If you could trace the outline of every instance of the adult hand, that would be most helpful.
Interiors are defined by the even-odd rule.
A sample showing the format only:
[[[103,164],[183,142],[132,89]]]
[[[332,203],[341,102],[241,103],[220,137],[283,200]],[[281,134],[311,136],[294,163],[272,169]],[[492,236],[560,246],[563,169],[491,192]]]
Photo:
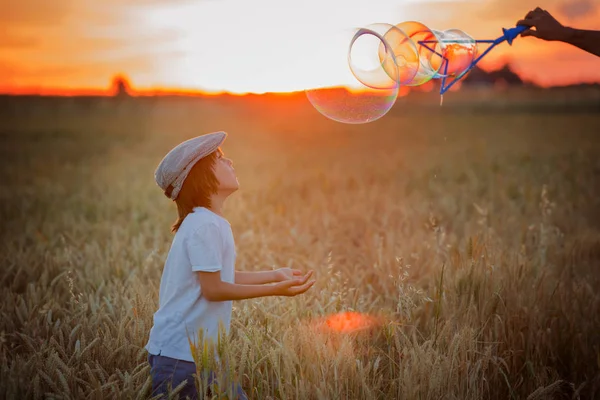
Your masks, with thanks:
[[[294,296],[305,293],[309,289],[314,285],[315,281],[314,279],[309,281],[309,278],[313,275],[313,271],[309,271],[304,277],[296,277],[292,279],[286,280],[273,285],[274,295],[279,296],[285,296],[289,297]]]
[[[520,34],[523,37],[531,36],[548,41],[565,41],[568,36],[568,28],[564,26],[558,21],[547,11],[538,7],[536,9],[529,12],[524,19],[518,21],[516,25],[523,25],[530,28]]]

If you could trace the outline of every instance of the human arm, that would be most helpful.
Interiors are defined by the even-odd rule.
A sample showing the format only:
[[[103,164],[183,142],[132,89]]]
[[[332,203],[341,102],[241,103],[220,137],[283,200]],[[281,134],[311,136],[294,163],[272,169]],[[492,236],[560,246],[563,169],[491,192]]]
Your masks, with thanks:
[[[587,30],[575,29],[576,28],[564,27],[564,37],[563,42],[573,45],[583,50],[600,57],[600,31]]]
[[[283,281],[289,279],[291,279],[302,276],[302,272],[298,270],[289,268],[279,268],[279,269],[268,271],[235,271],[235,284],[257,285]]]
[[[221,232],[216,224],[206,223],[194,229],[195,231],[185,238],[185,245],[192,271],[197,275],[200,282],[202,296],[211,301],[218,301],[237,300],[268,296],[294,296],[305,292],[314,284],[314,280],[309,281],[312,271],[303,276],[294,276],[294,279],[286,279],[274,285],[267,286],[259,284],[252,284],[247,281],[243,283],[236,281],[232,283],[222,281],[220,272],[223,267],[223,253]],[[271,276],[259,273],[253,277],[255,282],[269,278],[277,279],[285,269],[279,269],[280,273],[275,273]],[[246,277],[251,276],[246,273]]]
[[[275,296],[294,296],[305,293],[315,282],[315,280],[308,280],[314,272],[310,271],[302,277],[287,280],[271,285],[249,284],[244,284],[223,282],[220,276],[220,272],[206,272],[198,271],[198,278],[200,282],[202,295],[208,300],[212,302],[234,300],[240,300],[260,297]]]
[[[524,19],[518,21],[516,25],[522,25],[530,27],[521,34],[522,37],[532,36],[547,41],[558,41],[570,44],[590,53],[600,57],[600,31],[578,29],[565,26],[555,19],[549,12],[538,7],[534,10],[529,12]]]

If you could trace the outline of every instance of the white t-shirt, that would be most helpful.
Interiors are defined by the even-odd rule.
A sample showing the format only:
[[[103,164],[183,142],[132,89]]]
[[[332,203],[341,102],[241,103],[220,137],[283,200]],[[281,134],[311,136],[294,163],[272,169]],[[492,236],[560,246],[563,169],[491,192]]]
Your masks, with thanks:
[[[150,331],[149,340],[145,348],[152,355],[161,355],[177,359],[193,362],[188,335],[193,343],[199,344],[198,333],[200,329],[204,329],[204,338],[210,338],[217,344],[219,322],[229,332],[232,308],[232,301],[210,302],[203,296],[197,271],[213,272],[220,271],[221,281],[235,283],[235,245],[231,227],[227,220],[203,207],[196,207],[184,220],[175,235],[165,263],[160,285],[159,298],[159,308],[153,316],[153,326]]]

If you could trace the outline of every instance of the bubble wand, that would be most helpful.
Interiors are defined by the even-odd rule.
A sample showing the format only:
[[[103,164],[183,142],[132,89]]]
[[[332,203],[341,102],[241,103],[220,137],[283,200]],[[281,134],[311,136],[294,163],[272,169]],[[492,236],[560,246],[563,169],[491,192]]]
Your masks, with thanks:
[[[374,23],[356,30],[350,42],[344,67],[344,60],[336,59],[336,65],[340,74],[351,72],[353,80],[349,85],[352,89],[348,90],[339,87],[321,86],[305,90],[306,96],[315,109],[328,118],[342,123],[359,124],[372,122],[382,117],[391,110],[403,86],[420,86],[433,79],[441,79],[440,95],[442,104],[444,94],[471,71],[480,60],[499,44],[506,42],[510,44],[529,27],[521,25],[508,29],[504,28],[502,36],[492,40],[476,40],[463,31],[454,28],[443,31],[431,29],[418,21],[405,21],[395,25],[384,23]],[[491,45],[483,52],[478,54],[478,44],[487,44]],[[369,60],[368,64],[360,63],[364,60]],[[363,37],[372,38],[365,41]]]

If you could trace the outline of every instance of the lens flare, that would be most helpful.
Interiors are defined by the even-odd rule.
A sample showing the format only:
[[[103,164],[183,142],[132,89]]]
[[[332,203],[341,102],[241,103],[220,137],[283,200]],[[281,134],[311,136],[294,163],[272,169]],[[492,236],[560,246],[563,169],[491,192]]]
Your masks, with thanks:
[[[317,326],[322,330],[335,333],[351,333],[369,329],[379,326],[380,322],[378,318],[364,314],[356,312],[347,311],[328,316],[317,322]]]

